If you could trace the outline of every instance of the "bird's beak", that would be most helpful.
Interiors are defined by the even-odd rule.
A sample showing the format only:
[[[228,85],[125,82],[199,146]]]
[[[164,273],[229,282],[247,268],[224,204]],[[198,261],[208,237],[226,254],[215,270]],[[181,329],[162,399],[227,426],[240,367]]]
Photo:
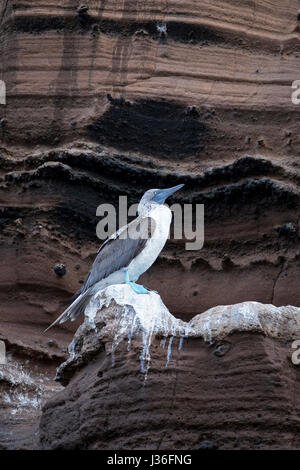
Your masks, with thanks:
[[[185,185],[183,184],[181,184],[170,188],[164,189],[159,190],[158,192],[153,199],[155,202],[162,203],[171,195],[180,189]]]

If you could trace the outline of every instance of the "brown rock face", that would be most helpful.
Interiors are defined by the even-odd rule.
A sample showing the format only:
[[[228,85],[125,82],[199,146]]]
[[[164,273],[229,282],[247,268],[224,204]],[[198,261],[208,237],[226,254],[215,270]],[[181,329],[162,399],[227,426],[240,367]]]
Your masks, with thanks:
[[[242,333],[235,334],[220,344],[209,345],[198,339],[190,339],[185,342],[182,351],[177,351],[178,340],[174,340],[173,351],[169,365],[165,368],[166,350],[163,355],[158,339],[152,346],[151,368],[146,383],[141,371],[134,343],[131,353],[127,352],[125,343],[116,356],[114,369],[111,365],[111,358],[102,350],[90,364],[79,372],[66,389],[47,402],[41,419],[40,434],[42,447],[48,449],[197,449],[205,440],[213,441],[217,449],[300,449],[299,435],[300,385],[298,370],[290,364],[290,344],[276,341],[258,334]],[[223,347],[226,353],[218,354]]]
[[[100,243],[96,235],[96,208],[102,203],[118,204],[119,195],[127,195],[129,204],[136,203],[146,189],[185,183],[185,187],[170,203],[205,203],[205,243],[201,251],[186,251],[183,240],[170,240],[157,261],[140,281],[148,287],[157,290],[172,313],[185,321],[214,306],[247,301],[300,306],[299,279],[300,261],[299,224],[299,107],[291,102],[292,82],[299,79],[299,43],[298,0],[241,2],[233,0],[171,0],[164,2],[89,0],[87,11],[78,11],[80,0],[47,1],[43,0],[3,0],[0,4],[0,79],[6,83],[6,105],[0,104],[0,279],[0,339],[5,341],[9,352],[31,358],[32,365],[46,364],[43,374],[51,380],[55,367],[65,359],[65,349],[78,325],[58,327],[42,336],[42,331],[62,312],[61,302],[67,300],[82,284]],[[53,268],[62,263],[66,268],[66,275],[58,275]]]
[[[90,311],[83,324],[76,333],[70,348],[70,357],[58,370],[58,379],[68,386],[45,404],[40,424],[40,446],[45,449],[184,449],[189,450],[211,446],[217,449],[300,449],[298,414],[300,410],[300,372],[291,362],[291,338],[296,336],[299,329],[294,322],[300,310],[287,307],[280,310],[268,305],[248,303],[214,309],[196,317],[187,325],[177,320],[160,306],[157,311],[156,294],[152,294],[152,312],[139,312],[139,295],[128,297],[125,291],[113,298],[109,287],[101,296],[104,301],[100,310]],[[186,338],[180,340],[180,329]],[[262,335],[263,331],[268,331],[268,336]],[[211,339],[205,342],[201,336]]]
[[[1,57],[2,77],[7,87],[7,104],[0,109],[5,122],[1,127],[1,258],[6,267],[1,280],[3,318],[13,324],[32,322],[42,329],[62,310],[58,301],[67,299],[80,285],[99,245],[95,232],[97,206],[104,202],[117,203],[119,194],[128,195],[130,204],[136,203],[146,188],[186,183],[185,189],[172,202],[205,204],[205,244],[201,252],[186,252],[182,243],[172,240],[142,282],[161,292],[170,310],[186,319],[215,305],[251,300],[282,305],[300,303],[298,286],[299,266],[298,215],[299,210],[298,131],[298,108],[291,101],[291,84],[298,74],[299,35],[297,23],[298,1],[276,2],[270,7],[262,1],[240,5],[232,1],[201,1],[201,7],[191,2],[172,2],[165,5],[145,5],[130,0],[119,6],[114,2],[89,2],[89,11],[78,13],[79,1],[53,2],[3,2],[0,12]],[[66,264],[67,274],[61,278],[52,271],[53,265]],[[24,313],[21,320],[17,313],[21,305]],[[176,295],[178,282],[184,295]]]
[[[38,425],[41,414],[41,405],[46,400],[62,389],[62,387],[54,381],[55,367],[51,362],[44,361],[38,361],[37,356],[30,358],[24,354],[13,354],[10,352],[7,357],[7,361],[6,365],[1,364],[0,369],[0,450],[30,450],[39,448],[39,432]]]

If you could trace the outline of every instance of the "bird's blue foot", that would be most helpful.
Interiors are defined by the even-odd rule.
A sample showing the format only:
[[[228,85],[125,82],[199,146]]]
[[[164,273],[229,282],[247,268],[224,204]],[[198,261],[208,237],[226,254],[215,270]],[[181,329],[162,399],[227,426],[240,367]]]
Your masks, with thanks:
[[[132,289],[138,294],[149,294],[151,291],[143,286],[141,285],[139,285],[134,282],[129,280],[128,271],[126,268],[125,273],[125,283],[131,286]]]
[[[151,291],[143,286],[144,285],[139,285],[134,282],[130,282],[132,281],[128,282],[128,283],[134,291],[138,294],[149,294]]]

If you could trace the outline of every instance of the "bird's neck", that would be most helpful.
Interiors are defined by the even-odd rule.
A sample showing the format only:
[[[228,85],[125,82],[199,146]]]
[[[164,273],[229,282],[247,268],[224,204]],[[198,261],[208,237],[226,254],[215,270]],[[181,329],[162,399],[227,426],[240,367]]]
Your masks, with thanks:
[[[162,204],[160,204],[153,202],[149,202],[145,203],[140,203],[138,207],[138,215],[149,216],[152,211],[161,205]]]

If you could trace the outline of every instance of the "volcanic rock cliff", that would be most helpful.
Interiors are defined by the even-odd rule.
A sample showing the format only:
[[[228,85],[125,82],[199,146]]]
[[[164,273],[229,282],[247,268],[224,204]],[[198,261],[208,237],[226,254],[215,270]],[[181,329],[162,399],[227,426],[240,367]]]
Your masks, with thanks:
[[[13,361],[30,370],[35,367],[51,383],[44,389],[45,397],[57,386],[52,381],[55,368],[67,357],[67,347],[78,324],[56,328],[42,336],[42,332],[62,310],[61,302],[69,298],[82,283],[99,245],[96,235],[96,209],[103,201],[117,204],[119,195],[127,195],[129,204],[136,203],[145,189],[185,183],[185,188],[170,203],[205,203],[205,245],[200,251],[186,251],[184,241],[171,239],[157,261],[140,281],[159,292],[172,314],[185,321],[215,306],[254,301],[277,306],[300,305],[298,285],[300,266],[299,219],[299,107],[291,102],[292,82],[299,78],[300,37],[298,0],[251,1],[211,0],[154,2],[97,0],[82,2],[75,0],[52,1],[2,0],[0,4],[0,79],[6,83],[6,105],[0,105],[0,251],[2,268],[0,272],[0,339],[4,340]],[[8,405],[3,412],[1,445],[5,447],[35,446],[37,441],[22,436],[22,429],[37,421],[41,407],[32,407],[32,415],[23,415],[22,406],[13,416]],[[5,391],[12,378],[0,382]],[[26,394],[33,390],[25,384]],[[64,268],[52,268],[62,263]]]
[[[128,285],[114,285],[96,294],[86,312],[85,321],[77,331],[69,348],[70,356],[57,370],[57,378],[66,388],[44,404],[40,425],[40,446],[44,449],[184,449],[299,449],[300,374],[291,361],[291,343],[300,333],[300,309],[296,307],[279,307],[251,302],[213,308],[195,317],[187,323],[172,316],[157,294],[136,295]]]

